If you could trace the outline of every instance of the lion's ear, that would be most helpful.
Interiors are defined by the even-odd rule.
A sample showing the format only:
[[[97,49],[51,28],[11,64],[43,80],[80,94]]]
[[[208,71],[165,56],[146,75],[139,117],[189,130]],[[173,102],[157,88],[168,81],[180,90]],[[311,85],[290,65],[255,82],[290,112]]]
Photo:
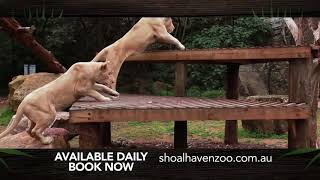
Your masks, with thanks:
[[[164,22],[167,22],[171,20],[171,17],[165,17],[164,20]]]

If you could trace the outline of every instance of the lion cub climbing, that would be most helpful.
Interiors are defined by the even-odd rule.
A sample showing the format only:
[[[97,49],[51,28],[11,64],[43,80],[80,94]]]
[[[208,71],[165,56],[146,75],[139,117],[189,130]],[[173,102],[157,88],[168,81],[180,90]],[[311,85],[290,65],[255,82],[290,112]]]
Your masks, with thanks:
[[[68,71],[55,80],[37,89],[26,96],[19,106],[15,117],[4,132],[0,134],[0,138],[4,137],[12,131],[18,124],[24,115],[30,119],[30,126],[27,131],[30,136],[39,139],[44,144],[49,144],[53,141],[53,137],[42,135],[43,131],[52,124],[56,116],[56,112],[64,110],[70,106],[81,97],[86,96],[92,97],[99,101],[108,101],[111,99],[104,96],[97,91],[103,91],[113,96],[119,96],[119,93],[103,85],[96,83],[103,75],[107,68],[107,63],[97,62],[80,62],[71,66]]]

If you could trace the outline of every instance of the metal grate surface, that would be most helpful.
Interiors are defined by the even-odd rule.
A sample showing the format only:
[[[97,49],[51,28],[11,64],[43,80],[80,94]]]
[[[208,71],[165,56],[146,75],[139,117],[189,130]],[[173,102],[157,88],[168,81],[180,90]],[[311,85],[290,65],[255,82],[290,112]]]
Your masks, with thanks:
[[[268,102],[263,102],[251,100],[243,100],[221,99],[200,98],[188,97],[179,97],[157,96],[133,95],[120,95],[119,99],[113,100],[109,102],[96,102],[94,99],[87,97],[81,99],[72,106],[71,111],[75,110],[92,109],[171,109],[175,108],[179,109],[192,108],[242,108],[265,107],[296,107],[307,108],[305,103],[298,104],[294,103]]]

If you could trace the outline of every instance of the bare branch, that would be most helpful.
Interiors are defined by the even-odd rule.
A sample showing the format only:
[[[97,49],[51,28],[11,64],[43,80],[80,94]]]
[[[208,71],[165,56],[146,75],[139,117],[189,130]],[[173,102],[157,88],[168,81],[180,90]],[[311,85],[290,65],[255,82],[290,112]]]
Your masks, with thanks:
[[[299,29],[297,25],[292,18],[284,18],[284,20],[293,37],[296,43],[297,44],[296,45],[300,45],[298,44],[297,43],[299,42]]]

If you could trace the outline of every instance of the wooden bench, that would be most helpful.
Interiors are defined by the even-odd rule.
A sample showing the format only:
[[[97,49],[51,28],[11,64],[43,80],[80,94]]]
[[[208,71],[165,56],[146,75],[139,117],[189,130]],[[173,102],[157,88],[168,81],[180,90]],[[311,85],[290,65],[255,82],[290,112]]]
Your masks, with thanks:
[[[288,138],[289,148],[310,147],[315,146],[312,144],[316,135],[316,125],[317,95],[315,91],[314,85],[311,81],[312,59],[312,47],[295,47],[274,47],[252,48],[212,49],[179,51],[170,51],[148,52],[142,53],[128,58],[126,61],[143,62],[169,62],[176,63],[176,96],[184,96],[186,83],[186,63],[206,63],[223,64],[227,65],[226,80],[225,86],[226,90],[226,99],[220,99],[184,97],[144,96],[140,95],[126,95],[122,94],[118,100],[107,102],[96,102],[87,97],[81,99],[70,108],[70,123],[74,123],[80,125],[80,148],[98,148],[103,146],[103,141],[111,142],[110,122],[135,121],[175,121],[175,135],[174,139],[175,148],[183,148],[187,147],[187,121],[208,120],[226,120],[225,133],[225,143],[233,144],[238,142],[237,129],[237,120],[269,120],[271,119],[288,120]],[[289,103],[269,102],[259,102],[239,99],[239,65],[243,64],[273,62],[278,61],[289,61]],[[101,123],[106,123],[109,127],[108,133],[101,135],[100,126]]]

